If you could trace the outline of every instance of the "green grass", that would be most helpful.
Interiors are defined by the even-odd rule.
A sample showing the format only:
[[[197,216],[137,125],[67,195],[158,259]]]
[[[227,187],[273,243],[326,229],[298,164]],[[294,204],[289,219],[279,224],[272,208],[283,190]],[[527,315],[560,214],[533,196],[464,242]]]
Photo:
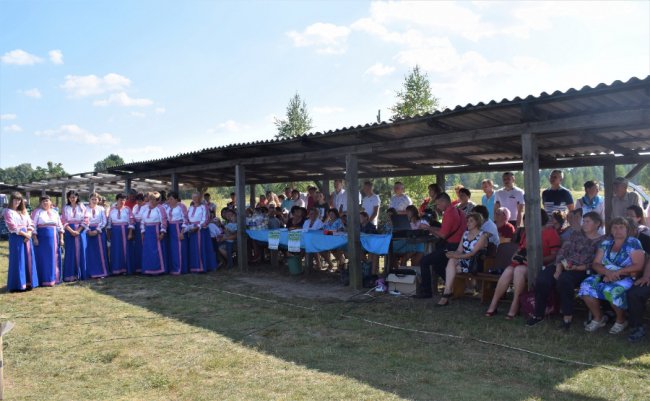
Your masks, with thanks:
[[[587,336],[578,326],[564,336],[548,322],[531,329],[523,327],[523,320],[506,321],[501,317],[483,318],[484,307],[473,299],[457,300],[449,308],[432,308],[433,302],[397,298],[357,296],[347,301],[339,295],[355,295],[354,291],[341,289],[333,278],[322,275],[296,278],[264,266],[246,274],[230,272],[174,277],[122,277],[39,289],[26,293],[0,293],[0,320],[16,321],[15,329],[5,337],[5,399],[64,400],[284,400],[643,400],[649,399],[650,361],[648,343],[631,346],[621,337],[610,336],[605,332]],[[567,359],[624,370],[616,371],[564,362],[478,342],[470,338],[483,339]],[[0,280],[6,281],[6,242],[0,242]],[[394,329],[369,322],[377,322],[422,331],[417,332]],[[459,340],[426,332],[446,333],[464,337]]]

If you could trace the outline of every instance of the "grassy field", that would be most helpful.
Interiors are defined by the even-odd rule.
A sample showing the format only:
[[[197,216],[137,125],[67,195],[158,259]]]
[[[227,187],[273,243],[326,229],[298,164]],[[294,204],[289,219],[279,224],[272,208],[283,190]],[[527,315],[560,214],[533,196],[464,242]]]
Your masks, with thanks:
[[[460,299],[447,308],[433,308],[433,302],[381,296],[374,298],[337,285],[335,278],[322,274],[295,278],[282,271],[257,266],[251,273],[225,272],[177,277],[120,277],[9,294],[0,289],[0,320],[16,321],[15,329],[5,337],[6,400],[399,400],[650,400],[650,351],[647,344],[629,345],[623,337],[614,337],[604,332],[588,335],[577,325],[569,334],[561,334],[551,321],[534,328],[525,328],[521,318],[508,322],[500,316],[490,319],[481,316],[484,309],[475,299]],[[6,282],[7,256],[6,242],[0,242],[0,281]],[[585,365],[516,350],[521,348],[561,359],[581,362]],[[479,343],[477,338],[507,346]]]

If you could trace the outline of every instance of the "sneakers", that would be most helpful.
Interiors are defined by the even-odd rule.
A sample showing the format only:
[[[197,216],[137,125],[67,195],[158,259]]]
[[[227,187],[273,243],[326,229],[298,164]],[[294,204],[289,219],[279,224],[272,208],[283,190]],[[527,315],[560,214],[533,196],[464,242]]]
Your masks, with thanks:
[[[590,332],[594,332],[599,329],[605,326],[606,324],[606,319],[601,318],[601,320],[597,321],[593,319],[585,326],[585,331]]]
[[[624,323],[620,323],[616,322],[611,328],[609,331],[610,334],[619,334],[625,330],[626,327],[627,329],[628,323],[626,320]]]
[[[527,320],[526,325],[526,326],[531,327],[536,325],[544,320],[543,318],[539,318],[534,316]]]
[[[640,341],[647,335],[643,326],[639,326],[639,327],[634,328],[628,337],[628,341],[635,343]]]

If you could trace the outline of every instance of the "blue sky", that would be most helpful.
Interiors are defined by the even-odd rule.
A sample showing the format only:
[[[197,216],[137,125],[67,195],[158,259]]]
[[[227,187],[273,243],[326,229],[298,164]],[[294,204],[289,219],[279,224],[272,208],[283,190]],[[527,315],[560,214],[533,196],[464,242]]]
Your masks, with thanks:
[[[435,2],[237,1],[10,1],[0,0],[0,168],[26,162],[42,166],[49,160],[62,163],[70,173],[91,171],[94,163],[112,153],[120,154],[127,162],[146,160],[203,148],[272,138],[276,131],[272,118],[283,116],[289,99],[296,91],[307,101],[317,132],[375,121],[379,108],[385,121],[405,74],[417,63],[428,73],[434,93],[445,107],[528,95],[650,75],[650,2]]]

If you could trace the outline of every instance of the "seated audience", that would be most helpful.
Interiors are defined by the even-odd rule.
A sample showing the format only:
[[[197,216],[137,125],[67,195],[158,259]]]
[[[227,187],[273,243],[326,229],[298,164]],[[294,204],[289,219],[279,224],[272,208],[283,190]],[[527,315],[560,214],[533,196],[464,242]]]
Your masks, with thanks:
[[[568,240],[564,241],[555,258],[555,262],[544,267],[538,274],[535,286],[535,314],[526,322],[529,327],[543,321],[549,296],[554,289],[559,295],[563,318],[560,328],[567,331],[572,323],[575,290],[587,276],[587,272],[590,268],[597,250],[605,237],[598,232],[603,223],[599,214],[595,212],[589,212],[583,216],[581,229],[572,231]]]
[[[650,254],[650,230],[647,226],[646,219],[644,215],[643,211],[641,207],[637,205],[631,205],[626,210],[626,217],[633,222],[632,226],[635,231],[634,235],[641,243],[642,247],[646,254]]]
[[[609,224],[610,238],[602,242],[595,256],[592,268],[595,274],[587,278],[582,282],[578,295],[582,298],[592,314],[592,319],[585,327],[586,331],[593,332],[605,326],[606,322],[601,310],[600,300],[608,301],[616,314],[616,321],[610,330],[610,334],[618,334],[626,328],[628,323],[625,319],[625,312],[628,308],[627,297],[627,291],[634,285],[634,276],[643,269],[644,261],[644,254],[639,240],[635,238],[630,225],[626,219],[618,217],[613,219]]]
[[[480,227],[483,225],[483,216],[478,213],[470,213],[467,217],[467,229],[463,234],[461,241],[455,251],[449,251],[445,254],[448,259],[445,276],[445,288],[442,296],[436,306],[441,307],[449,305],[451,295],[452,295],[454,280],[457,272],[469,272],[473,258],[482,250],[486,249],[488,242],[488,234],[482,231]]]
[[[316,207],[312,207],[308,213],[308,219],[305,220],[303,226],[303,231],[314,231],[323,229],[323,223],[319,217],[319,212]]]
[[[268,224],[267,226],[269,230],[279,229],[285,227],[283,216],[283,211],[281,207],[270,207],[268,211]]]
[[[445,280],[447,262],[448,264],[448,259],[446,255],[448,251],[455,251],[458,247],[463,234],[466,230],[466,219],[464,214],[458,209],[452,205],[448,194],[442,193],[436,199],[436,203],[437,209],[443,211],[443,214],[441,227],[429,227],[431,234],[438,238],[439,242],[436,247],[435,251],[423,257],[420,262],[421,270],[421,284],[420,292],[414,297],[419,298],[432,298],[432,271]]]
[[[459,202],[455,206],[460,210],[467,216],[471,213],[473,209],[476,205],[470,200],[471,195],[471,191],[466,188],[460,188],[458,191],[458,198]]]
[[[304,200],[301,197],[301,196],[300,192],[296,189],[295,189],[291,191],[291,199],[293,203],[292,207],[293,206],[298,206],[302,208],[305,208],[306,204]]]
[[[591,180],[584,183],[585,196],[577,199],[575,203],[576,209],[580,208],[584,214],[591,212],[595,212],[599,214],[603,223],[605,220],[604,198],[598,195],[599,189],[599,185],[597,181]],[[604,226],[600,233],[604,234]]]
[[[424,199],[423,203],[420,206],[418,210],[422,216],[427,209],[435,209],[435,199],[440,193],[444,192],[443,188],[439,184],[435,183],[428,186],[428,197]]]
[[[236,244],[238,226],[236,220],[236,213],[230,208],[222,209],[221,214],[224,220],[224,229],[223,240],[219,247],[219,252],[224,260],[227,262],[230,255],[228,255],[228,248],[230,248],[231,252],[234,250],[235,242]]]
[[[286,223],[286,228],[289,230],[293,230],[302,229],[304,225],[305,219],[305,209],[299,206],[293,206],[288,216]]]
[[[376,226],[370,221],[370,216],[363,210],[360,214],[360,232],[367,234],[376,234],[377,232]],[[366,261],[370,258],[371,262],[372,267],[371,274],[378,274],[379,268],[379,255],[373,254],[366,252],[362,252],[362,260]]]
[[[562,241],[564,241],[567,239],[571,232],[569,229],[567,214],[564,210],[556,210],[550,213],[550,225],[556,230]]]
[[[486,206],[482,205],[478,205],[474,207],[473,213],[479,213],[483,218],[483,223],[480,228],[484,233],[488,234],[488,247],[491,243],[495,254],[496,250],[500,243],[499,233],[497,226],[489,217],[489,210]]]
[[[315,195],[316,199],[315,204],[314,206],[318,209],[319,213],[319,218],[323,221],[325,221],[327,217],[327,212],[329,209],[329,204],[325,199],[325,195],[324,193],[320,191],[316,191]]]
[[[395,209],[398,214],[406,214],[406,207],[412,205],[412,201],[404,192],[405,188],[402,182],[398,181],[394,183],[394,195],[390,198],[389,207]]]
[[[643,320],[646,309],[646,305],[650,297],[650,258],[646,263],[643,276],[635,281],[633,287],[627,292],[628,304],[628,309],[630,332],[628,339],[632,342],[637,342],[643,339],[646,335],[646,330],[643,324]]]
[[[505,294],[511,283],[514,285],[514,295],[509,311],[506,315],[506,319],[511,320],[518,314],[519,308],[519,297],[525,288],[528,269],[526,253],[526,238],[524,230],[519,245],[519,249],[512,259],[512,263],[505,268],[499,279],[490,305],[485,315],[491,317],[497,314],[497,308],[498,302]],[[555,228],[547,226],[549,219],[547,213],[542,209],[540,209],[542,226],[542,245],[543,265],[553,262],[560,246],[560,239]]]
[[[495,210],[495,223],[497,227],[499,235],[500,243],[504,243],[512,241],[515,234],[515,228],[510,222],[510,212],[508,208],[504,207],[500,207]]]

